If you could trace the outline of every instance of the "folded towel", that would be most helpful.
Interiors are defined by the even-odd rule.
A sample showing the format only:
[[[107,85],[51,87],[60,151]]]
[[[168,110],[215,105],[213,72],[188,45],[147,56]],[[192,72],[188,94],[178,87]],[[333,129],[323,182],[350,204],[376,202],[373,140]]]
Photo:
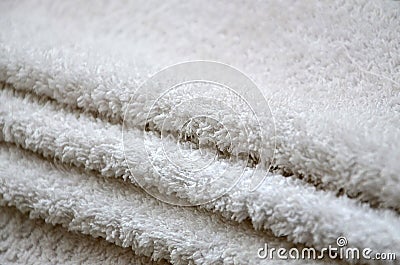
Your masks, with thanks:
[[[5,213],[2,219],[7,224],[2,230],[8,237],[0,243],[7,249],[0,261],[20,263],[65,263],[72,253],[51,249],[58,242],[56,230],[66,236],[65,249],[79,241],[85,251],[73,250],[87,263],[125,263],[135,259],[140,264],[153,261],[177,264],[255,264],[288,261],[260,259],[257,251],[266,244],[270,247],[296,248],[313,247],[319,252],[330,245],[337,245],[337,238],[344,235],[347,247],[371,248],[374,253],[400,253],[400,233],[399,118],[400,87],[398,2],[304,3],[297,2],[239,3],[220,2],[207,5],[203,2],[179,3],[68,2],[56,4],[50,1],[1,2],[0,65],[0,200]],[[249,75],[266,99],[221,89],[184,88],[167,94],[153,86],[143,86],[150,76],[168,65],[195,59],[209,59],[231,64]],[[30,259],[16,247],[18,225],[11,226],[12,221],[32,231],[49,231],[50,237],[35,245],[46,250]],[[211,156],[214,160],[199,174],[191,174],[172,165],[178,162],[187,167],[201,167]],[[255,117],[241,100],[243,96],[256,110],[260,105],[266,112]],[[216,123],[199,119],[182,128],[184,123],[203,113],[212,116]],[[39,220],[26,220],[28,216],[50,222],[54,227]],[[247,189],[255,182],[260,184],[255,191]],[[316,264],[334,262],[326,259],[312,262]],[[176,155],[172,161],[166,159],[165,153]],[[254,169],[264,178],[253,178]],[[80,234],[104,238],[100,241]],[[179,161],[178,154],[191,160]],[[372,265],[377,260],[365,260]],[[128,251],[115,245],[133,249]]]
[[[244,188],[245,183],[240,183],[221,199],[202,206],[240,221],[250,218],[256,228],[271,229],[276,236],[285,235],[295,242],[312,244],[321,248],[334,242],[339,235],[344,234],[358,247],[373,247],[378,250],[384,244],[388,247],[400,247],[398,240],[400,220],[393,212],[381,210],[373,210],[365,205],[361,205],[345,197],[337,198],[333,193],[320,191],[304,182],[279,175],[270,175],[262,186],[252,193]],[[72,113],[48,101],[43,105],[39,105],[33,97],[26,97],[22,99],[11,90],[3,88],[0,99],[10,104],[1,107],[4,114],[0,123],[3,130],[2,140],[38,153],[51,160],[56,159],[68,165],[73,165],[92,171],[96,171],[106,177],[116,177],[135,184],[135,180],[130,173],[123,151],[120,126],[103,122],[80,113]],[[198,192],[197,188],[190,189],[184,188],[189,184],[182,181],[181,173],[164,161],[165,165],[159,165],[167,174],[159,175],[147,160],[146,151],[135,147],[144,141],[138,131],[128,144],[132,149],[126,153],[134,174],[144,176],[149,185],[172,192],[181,198],[191,201],[204,194]],[[224,166],[222,161],[207,168],[212,172],[217,172]],[[161,144],[161,139],[152,136],[153,149],[157,149]],[[368,235],[360,235],[360,231],[368,230]],[[235,173],[233,164],[230,172]],[[353,221],[343,223],[347,218]],[[26,113],[27,107],[32,114]],[[372,221],[375,227],[369,227]],[[250,181],[247,177],[242,182]],[[207,190],[208,194],[214,190]],[[10,165],[8,160],[5,165]]]

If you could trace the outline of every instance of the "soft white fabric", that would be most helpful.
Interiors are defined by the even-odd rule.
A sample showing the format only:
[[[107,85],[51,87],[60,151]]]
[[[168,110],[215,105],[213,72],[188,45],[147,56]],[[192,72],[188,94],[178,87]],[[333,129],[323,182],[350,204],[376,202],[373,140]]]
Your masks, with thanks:
[[[33,220],[14,208],[10,207],[1,207],[0,223],[1,239],[0,247],[1,251],[0,258],[2,264],[98,264],[102,263],[109,264],[133,264],[137,265],[158,264],[169,264],[165,261],[153,262],[149,259],[151,258],[135,256],[133,251],[127,248],[118,247],[99,238],[96,239],[90,236],[86,236],[81,234],[68,232],[66,229],[59,226],[53,226],[49,224],[45,224],[43,220],[35,219]]]
[[[0,128],[1,150],[0,181],[1,201],[35,217],[127,247],[131,247],[135,253],[178,264],[197,263],[258,264],[257,249],[267,242],[276,246],[287,246],[300,243],[320,249],[334,243],[338,236],[345,235],[351,246],[400,253],[400,175],[400,91],[400,37],[399,2],[389,1],[344,1],[308,2],[276,1],[256,3],[190,1],[186,2],[119,2],[73,1],[55,3],[51,1],[0,2],[0,79],[1,85]],[[157,132],[163,128],[176,135],[179,121],[192,117],[197,110],[189,108],[177,116],[177,122],[163,127],[163,114],[177,104],[177,98],[191,95],[181,95],[163,102],[163,108],[150,113],[149,120],[152,124],[150,131],[143,133],[147,115],[146,103],[158,96],[158,91],[149,90],[133,96],[133,108],[128,103],[138,86],[158,70],[175,63],[197,59],[209,59],[229,64],[243,71],[254,80],[268,101],[275,123],[275,131],[265,127],[262,146],[254,145],[250,151],[255,157],[262,152],[267,154],[259,164],[273,160],[272,173],[254,193],[245,190],[246,178],[222,198],[199,207],[181,208],[163,204],[140,190],[125,162],[121,137],[122,123],[125,112],[133,129],[126,154],[134,173],[144,177],[149,187],[174,194],[183,201],[194,201],[205,194],[188,188],[181,173],[161,162],[164,173],[161,177],[149,163],[147,153],[140,148],[145,137],[150,140],[152,151],[162,146],[171,147],[176,143],[159,137]],[[241,135],[240,124],[233,122],[230,126],[233,146],[227,155],[238,153],[242,144],[248,140]],[[221,159],[208,168],[207,175],[225,168],[234,174],[241,169],[238,165]],[[214,148],[224,152],[228,139],[216,129],[211,132],[216,141]],[[23,218],[14,210],[7,210],[9,218]],[[209,131],[204,130],[197,140],[209,137]],[[203,191],[212,195],[224,187]],[[229,124],[229,114],[224,122]]]

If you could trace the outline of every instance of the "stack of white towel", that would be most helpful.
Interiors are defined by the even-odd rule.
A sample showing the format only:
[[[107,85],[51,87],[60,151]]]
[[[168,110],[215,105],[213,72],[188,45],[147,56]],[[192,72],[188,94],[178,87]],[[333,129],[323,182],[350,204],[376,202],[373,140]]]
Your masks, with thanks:
[[[400,3],[393,1],[327,1],[323,2],[295,1],[247,2],[229,1],[170,1],[114,2],[92,1],[34,1],[4,1],[0,3],[0,264],[121,263],[166,264],[303,264],[305,260],[260,259],[259,248],[315,248],[317,252],[330,245],[337,246],[337,237],[345,237],[349,248],[369,248],[375,253],[400,253]],[[249,165],[230,159],[247,141],[227,112],[216,106],[212,111],[223,126],[198,123],[193,125],[200,135],[184,139],[196,148],[202,140],[212,138],[203,151],[218,156],[207,169],[207,177],[227,169],[228,179],[242,168],[246,172],[261,164],[259,174],[268,176],[255,191],[245,188],[253,179],[243,177],[228,189],[222,184],[200,191],[166,159],[161,159],[160,146],[173,154],[178,143],[165,136],[181,134],[179,123],[196,116],[201,108],[183,105],[166,124],[165,109],[174,109],[178,98],[195,98],[189,89],[163,99],[160,106],[148,112],[148,106],[160,95],[157,90],[139,88],[151,76],[167,66],[181,62],[201,59],[221,62],[238,68],[252,79],[262,93],[271,116],[256,117],[272,127],[263,128],[262,143],[249,145]],[[352,261],[327,259],[307,260],[308,264],[340,264]],[[199,152],[179,142],[184,156],[202,158]],[[152,194],[163,194],[179,203],[167,203]],[[210,90],[209,96],[233,104],[221,95]],[[127,123],[130,130],[125,140],[122,133]],[[229,138],[223,130],[231,121]],[[378,260],[361,260],[375,265]],[[253,119],[243,121],[251,127]],[[397,261],[380,261],[387,265]]]

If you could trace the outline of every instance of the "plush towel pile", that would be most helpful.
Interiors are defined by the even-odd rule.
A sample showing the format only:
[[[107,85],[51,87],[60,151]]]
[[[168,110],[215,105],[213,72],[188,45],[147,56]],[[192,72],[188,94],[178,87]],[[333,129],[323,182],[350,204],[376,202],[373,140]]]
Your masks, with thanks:
[[[338,238],[345,239],[344,248],[372,249],[372,253],[394,253],[400,257],[400,3],[393,1],[275,1],[259,3],[228,1],[207,2],[201,1],[144,1],[140,2],[66,1],[35,1],[1,1],[0,9],[0,264],[62,264],[66,263],[173,264],[344,264],[351,262],[393,264],[397,261],[329,259],[313,260],[262,259],[260,248],[315,248],[320,255],[327,246],[339,246]],[[263,106],[271,115],[246,116],[231,92],[193,87],[183,88],[167,96],[151,86],[142,88],[149,77],[167,66],[191,60],[209,60],[221,62],[239,69],[253,80],[266,99],[247,96],[250,103]],[[190,167],[201,167],[210,156],[214,158],[202,173],[190,175]],[[257,128],[257,118],[263,128],[259,135],[247,134],[239,128]],[[210,185],[211,179],[222,171],[227,172],[220,181]],[[239,112],[240,122],[223,105]],[[214,103],[195,101],[203,94]],[[202,112],[212,115],[213,119],[200,118]],[[249,189],[255,182],[260,184],[256,190]],[[255,167],[259,178],[250,175]],[[188,169],[178,171],[175,163]],[[238,172],[243,172],[243,178],[236,178]]]

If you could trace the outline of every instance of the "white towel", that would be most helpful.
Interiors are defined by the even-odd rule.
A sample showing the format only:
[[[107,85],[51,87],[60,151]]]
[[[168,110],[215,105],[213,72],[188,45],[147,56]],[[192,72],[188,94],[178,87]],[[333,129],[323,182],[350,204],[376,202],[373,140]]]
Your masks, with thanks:
[[[146,256],[156,261],[177,264],[257,264],[272,261],[259,258],[257,252],[266,243],[271,247],[313,247],[318,251],[335,244],[338,237],[345,236],[349,247],[370,248],[375,252],[400,253],[400,211],[399,143],[400,107],[399,3],[366,1],[342,2],[287,2],[243,3],[224,1],[216,3],[196,2],[83,2],[21,1],[1,3],[0,62],[0,141],[0,198],[5,212],[4,219],[26,224],[33,231],[57,229],[68,237],[66,244],[72,244],[77,236],[39,221],[23,220],[29,217],[42,219],[53,225],[60,224],[72,231],[102,238],[119,246],[132,248],[132,252],[79,235],[83,250],[77,253],[86,262],[103,262],[93,252],[103,249],[112,256],[107,262],[117,262],[115,255],[124,255],[123,264],[130,258],[147,263]],[[240,111],[242,106],[230,98],[232,93],[184,89],[162,97],[155,109],[148,113],[148,107],[163,94],[154,88],[144,89],[139,86],[160,69],[189,60],[214,60],[234,66],[252,79],[266,99],[254,98],[250,103],[261,104],[272,116],[257,116],[265,128],[251,139],[241,128],[257,128],[256,120],[244,113],[241,121],[221,107],[225,103]],[[204,141],[206,154],[221,154],[200,174],[211,178],[223,171],[227,172],[218,183],[199,187],[200,181],[171,165],[179,160],[167,161],[162,151],[174,155],[183,124],[203,111],[214,115],[222,126],[196,120],[188,130],[198,130],[187,141],[196,147]],[[19,238],[14,225],[1,228],[9,237],[1,243],[7,251],[0,253],[2,263],[41,263],[56,252],[49,246],[58,240],[52,235],[40,247],[43,253],[30,260],[20,254],[14,242]],[[247,178],[255,166],[261,166],[260,173],[268,176],[254,192],[245,187],[255,179]],[[153,193],[175,198],[181,204],[198,204],[223,195],[219,198],[197,206],[185,207],[170,205],[152,197]],[[183,155],[200,166],[204,158],[199,150],[182,148]],[[204,93],[217,104],[208,109],[198,100]],[[50,263],[63,263],[70,254],[62,252],[62,257],[49,258]],[[189,99],[197,100],[195,106],[178,105]],[[245,176],[235,186],[233,181],[242,170]],[[179,107],[172,119],[166,119],[166,114]],[[242,157],[244,148],[248,148],[248,156]],[[124,125],[130,129],[123,138]],[[272,262],[288,262],[277,259]]]

